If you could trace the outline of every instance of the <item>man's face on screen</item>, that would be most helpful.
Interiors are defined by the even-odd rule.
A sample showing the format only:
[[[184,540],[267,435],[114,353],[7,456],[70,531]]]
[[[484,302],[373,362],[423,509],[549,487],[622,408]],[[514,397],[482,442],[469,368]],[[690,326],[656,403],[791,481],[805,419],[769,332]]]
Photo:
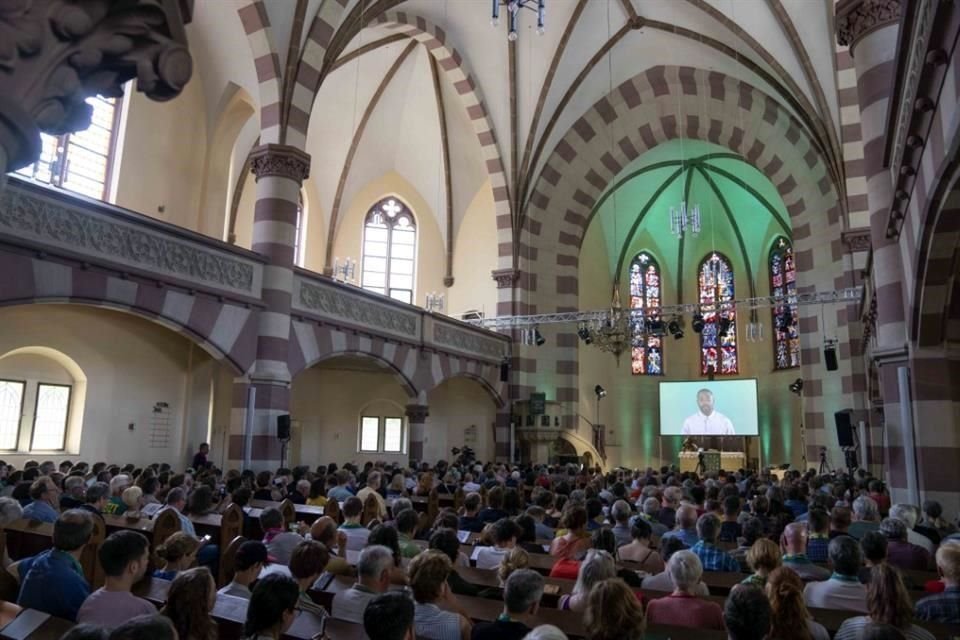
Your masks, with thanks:
[[[697,400],[700,411],[707,416],[711,415],[714,409],[714,399],[712,394],[708,392],[699,392],[697,398]]]

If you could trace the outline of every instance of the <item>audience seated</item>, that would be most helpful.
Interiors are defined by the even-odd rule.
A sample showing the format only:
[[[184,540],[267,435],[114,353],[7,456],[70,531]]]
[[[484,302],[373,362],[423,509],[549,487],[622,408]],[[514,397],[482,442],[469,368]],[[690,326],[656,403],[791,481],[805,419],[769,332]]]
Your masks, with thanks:
[[[765,591],[770,603],[771,632],[770,638],[782,638],[786,640],[807,637],[811,640],[829,640],[830,636],[826,629],[812,618],[804,601],[804,582],[796,572],[786,566],[772,570],[766,582]]]
[[[30,558],[26,558],[15,564],[15,575],[19,576],[20,586],[17,604],[22,607],[35,609],[51,615],[69,620],[76,620],[79,609],[90,594],[90,587],[79,563],[83,548],[90,540],[94,525],[91,514],[80,510],[67,510],[56,519],[53,529],[52,548]]]
[[[56,484],[47,476],[41,476],[30,485],[29,494],[31,502],[23,507],[23,518],[36,521],[50,523],[56,522],[59,514],[59,503],[60,491]]]
[[[273,574],[258,580],[251,595],[243,630],[244,638],[251,640],[275,640],[288,630],[296,617],[299,589],[295,581],[283,575]]]
[[[849,535],[849,529],[852,523],[852,512],[848,507],[838,505],[833,508],[830,513],[830,528],[829,537],[832,539],[841,535]]]
[[[860,570],[859,577],[862,584],[869,584],[871,573],[871,568],[876,565],[887,560],[887,550],[888,542],[886,536],[879,531],[875,532],[867,532],[860,541],[860,545],[863,555],[864,566]]]
[[[87,488],[86,484],[82,476],[71,475],[64,480],[63,491],[59,503],[59,509],[62,511],[75,508],[80,508],[85,502],[85,492]]]
[[[811,562],[818,563],[826,563],[828,559],[828,555],[830,520],[829,516],[826,511],[818,508],[813,508],[808,512],[807,525],[807,538],[806,553],[807,557]]]
[[[188,638],[192,640],[217,640],[217,622],[210,616],[217,598],[215,581],[207,567],[197,567],[181,572],[171,583],[165,604],[160,613],[171,620],[180,638]]]
[[[783,552],[783,565],[794,571],[805,582],[825,580],[830,577],[830,572],[826,569],[816,565],[806,556],[807,540],[807,527],[802,523],[794,523],[787,524],[781,539],[781,545]]]
[[[249,599],[251,595],[250,585],[257,579],[268,560],[268,553],[265,545],[258,541],[245,541],[239,547],[234,559],[234,574],[231,582],[219,590],[218,594],[227,595]]]
[[[932,539],[916,530],[916,527],[920,518],[920,513],[918,507],[907,504],[899,503],[893,505],[889,510],[889,517],[901,521],[905,526],[907,533],[906,541],[911,544],[915,545],[922,548],[930,555],[931,559],[935,551],[935,544]],[[939,543],[940,536],[934,531],[933,535]]]
[[[721,606],[699,596],[696,590],[703,572],[702,564],[698,556],[691,551],[681,550],[672,554],[667,563],[667,570],[674,587],[673,592],[668,596],[652,600],[647,606],[647,619],[651,623],[722,630],[724,627]]]
[[[666,533],[661,538],[662,540],[673,537],[677,537],[683,542],[686,547],[691,548],[699,542],[699,537],[697,530],[698,515],[697,510],[694,506],[687,504],[682,504],[676,512],[676,523],[674,528]]]
[[[952,624],[960,624],[960,541],[954,541],[946,540],[936,552],[936,562],[938,571],[944,584],[943,592],[925,597],[916,603],[916,619]]]
[[[565,508],[560,525],[566,529],[566,533],[555,538],[551,544],[550,555],[563,559],[581,559],[591,547],[591,541],[587,529],[587,511],[583,506],[573,505]]]
[[[879,516],[878,505],[873,499],[867,496],[860,496],[853,501],[853,514],[854,520],[850,525],[847,534],[859,540],[866,532],[879,530]]]
[[[643,609],[638,600],[626,583],[619,579],[614,578],[604,580],[594,585],[589,594],[584,620],[588,640],[642,640],[645,622]]]
[[[611,508],[610,513],[611,519],[614,523],[612,530],[616,539],[617,546],[620,547],[631,543],[633,539],[631,529],[629,522],[632,514],[632,509],[626,500],[617,500]]]
[[[109,485],[102,482],[96,482],[86,488],[85,497],[85,503],[79,507],[102,518],[103,511],[109,499]]]
[[[415,600],[415,611],[414,624],[417,638],[427,640],[467,640],[471,637],[472,627],[469,617],[459,606],[446,581],[452,566],[448,557],[440,552],[431,550],[419,555],[412,560],[408,568],[410,586]]]
[[[145,615],[134,618],[115,628],[109,635],[109,640],[178,640],[178,634],[169,618],[155,613],[150,615]]]
[[[415,543],[414,538],[419,520],[419,516],[414,509],[404,509],[395,516],[395,525],[398,535],[398,541],[401,557],[406,558],[412,558],[419,554],[421,550],[420,546]]]
[[[567,636],[558,628],[552,625],[540,625],[534,629],[524,637],[524,640],[568,640]]]
[[[934,636],[928,631],[912,623],[913,613],[913,605],[897,570],[887,563],[881,563],[872,568],[870,582],[867,588],[867,615],[846,619],[835,634],[834,640],[859,640],[865,626],[870,623],[881,623],[891,625],[902,631],[907,640],[934,640]]]
[[[723,609],[722,618],[726,628],[729,640],[765,640],[769,638],[783,638],[787,640],[787,637],[768,635],[771,627],[771,608],[770,603],[760,588],[752,586],[738,585],[731,592],[727,598]]]
[[[405,594],[393,592],[379,595],[370,602],[365,611],[363,620],[364,630],[369,640],[416,640],[415,621],[415,606],[413,601]]]
[[[368,496],[373,495],[378,503],[377,519],[381,521],[385,521],[388,515],[386,502],[383,495],[380,492],[382,488],[382,477],[379,471],[373,471],[367,475],[365,486],[357,492],[357,497],[365,504]]]
[[[288,531],[284,528],[284,520],[283,515],[277,507],[269,507],[262,510],[260,517],[260,526],[264,536],[263,542],[267,549],[270,560],[283,565],[288,565],[293,551],[304,539],[299,533]]]
[[[658,574],[644,577],[641,585],[643,589],[658,591],[670,592],[674,590],[674,584],[666,564],[664,570]],[[676,552],[685,549],[682,541],[678,538],[672,538],[663,541],[660,548],[664,561],[668,564],[670,558]],[[691,588],[696,595],[705,596],[709,595],[709,589],[703,582]]]
[[[731,495],[724,499],[723,504],[723,519],[721,525],[718,541],[723,542],[737,542],[738,538],[742,535],[742,528],[738,520],[741,508],[741,503],[738,495]]]
[[[764,536],[763,524],[760,519],[753,517],[747,517],[741,524],[743,536],[739,539],[739,543],[738,547],[729,553],[739,564],[742,572],[750,572],[746,557],[753,544]]]
[[[740,568],[739,563],[731,556],[716,546],[721,524],[716,515],[710,513],[706,513],[697,520],[696,527],[698,541],[692,546],[691,551],[697,555],[701,562],[704,571],[718,571],[737,572]],[[686,515],[681,511],[681,519]]]
[[[856,611],[863,613],[867,613],[866,588],[859,582],[858,575],[862,560],[862,554],[858,542],[849,536],[839,536],[831,541],[829,547],[829,558],[834,572],[827,581],[811,582],[806,585],[804,592],[804,599],[807,606],[817,608],[830,608]]]
[[[631,530],[632,542],[618,548],[619,559],[639,563],[639,569],[649,574],[654,574],[662,572],[665,565],[659,553],[651,547],[652,528],[650,522],[646,519],[637,517],[634,521]],[[655,501],[655,498],[650,498]]]
[[[472,596],[478,596],[485,590],[481,587],[470,583],[462,578],[457,571],[457,567],[462,565],[462,555],[460,551],[460,543],[457,537],[457,532],[451,529],[441,529],[434,532],[429,541],[429,549],[439,551],[448,557],[451,562],[451,570],[447,578],[448,585],[454,594]]]
[[[320,605],[314,602],[307,593],[321,576],[329,560],[329,554],[324,544],[310,540],[304,540],[292,552],[289,567],[291,574],[297,583],[300,591],[298,603],[298,609],[302,611],[322,618],[328,615],[325,609]]]
[[[746,555],[746,562],[753,573],[742,580],[741,584],[763,588],[767,581],[769,574],[781,566],[782,560],[779,547],[772,541],[766,538],[761,538],[755,542]]]
[[[942,505],[937,500],[925,500],[922,506],[923,512],[923,516],[920,523],[926,530],[935,532],[941,539],[945,538],[950,535],[957,533],[957,526],[942,517],[943,513]]]
[[[908,542],[907,527],[902,520],[892,517],[888,517],[881,522],[879,530],[887,540],[886,553],[887,562],[898,569],[907,570],[929,571],[934,569],[933,559],[931,555],[925,548]]]
[[[489,524],[510,516],[508,512],[503,509],[504,493],[504,489],[498,485],[488,491],[487,496],[487,506],[479,511],[478,516],[481,521],[485,524]]]
[[[132,594],[130,589],[144,576],[150,561],[149,542],[145,536],[138,532],[127,530],[122,530],[110,534],[99,547],[98,556],[105,575],[105,585],[88,596],[78,611],[77,622],[94,624],[109,628],[117,627],[124,622],[140,615],[150,615],[156,613],[156,608],[149,602]]]
[[[347,541],[346,534],[338,529],[335,520],[328,516],[324,516],[314,521],[310,528],[310,538],[323,544],[330,553],[330,558],[326,568],[326,572],[333,575],[354,575],[354,569],[346,559],[346,553]]]
[[[358,498],[353,496],[345,500],[342,511],[344,521],[339,528],[346,536],[346,551],[359,551],[366,546],[370,531],[360,522],[363,510],[363,502]]]
[[[357,581],[350,589],[336,593],[332,602],[332,616],[337,619],[355,623],[363,623],[364,612],[371,601],[388,590],[391,582],[391,569],[393,565],[393,555],[390,549],[380,545],[367,546],[361,553],[357,565]]]
[[[571,593],[561,596],[557,606],[562,610],[570,610],[580,612],[585,611],[589,594],[593,586],[600,582],[617,576],[617,569],[614,559],[610,553],[600,550],[591,549],[587,553],[586,557],[580,566],[576,581]]]
[[[167,538],[166,542],[158,546],[155,551],[156,555],[162,562],[162,566],[154,571],[153,576],[172,581],[178,573],[191,567],[195,563],[200,542],[194,537],[184,532],[175,532]]]
[[[504,611],[495,621],[480,623],[472,628],[472,640],[522,640],[530,630],[529,623],[537,614],[544,589],[544,579],[538,572],[526,569],[520,569],[511,573],[505,582],[503,595]]]

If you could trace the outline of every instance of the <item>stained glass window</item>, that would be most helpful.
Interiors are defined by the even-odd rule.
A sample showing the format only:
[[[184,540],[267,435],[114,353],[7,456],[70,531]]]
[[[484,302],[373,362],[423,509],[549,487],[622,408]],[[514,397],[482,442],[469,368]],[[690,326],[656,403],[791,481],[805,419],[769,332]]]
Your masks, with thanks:
[[[720,254],[713,252],[704,259],[700,266],[698,277],[700,311],[703,317],[704,325],[701,335],[701,374],[708,374],[710,367],[717,374],[736,374],[738,370],[738,360],[736,336],[736,312],[733,302],[735,298],[734,276],[729,260]]]
[[[770,253],[769,264],[771,295],[775,297],[785,297],[786,301],[773,307],[774,363],[775,369],[786,369],[800,366],[800,347],[798,321],[798,311],[795,297],[797,293],[796,277],[792,247],[785,238],[781,237],[775,241]]]
[[[116,99],[93,96],[85,100],[92,108],[91,125],[85,130],[58,136],[41,133],[42,151],[36,163],[19,169],[16,174],[82,194],[97,199],[106,200],[115,142],[115,131],[119,110]]]
[[[416,224],[412,213],[400,200],[390,197],[380,201],[369,210],[365,221],[361,277],[362,287],[407,303],[413,303],[416,247]]]
[[[641,312],[632,314],[632,333],[631,366],[633,375],[663,375],[662,331],[651,330],[651,323],[663,323],[660,312],[661,302],[661,276],[659,266],[653,257],[648,252],[640,252],[631,263],[629,275],[630,285],[630,308]]]

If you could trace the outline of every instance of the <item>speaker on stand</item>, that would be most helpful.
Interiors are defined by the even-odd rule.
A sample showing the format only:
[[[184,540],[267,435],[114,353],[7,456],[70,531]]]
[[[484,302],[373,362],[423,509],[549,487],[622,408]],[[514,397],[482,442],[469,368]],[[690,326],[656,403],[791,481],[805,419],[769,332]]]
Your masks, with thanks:
[[[277,416],[277,437],[281,444],[281,467],[287,466],[287,450],[291,435],[291,419],[289,414],[282,414]]]
[[[847,409],[840,411],[834,413],[838,445],[844,451],[845,463],[850,473],[858,468],[857,455],[857,446],[854,428],[852,421],[852,410]]]

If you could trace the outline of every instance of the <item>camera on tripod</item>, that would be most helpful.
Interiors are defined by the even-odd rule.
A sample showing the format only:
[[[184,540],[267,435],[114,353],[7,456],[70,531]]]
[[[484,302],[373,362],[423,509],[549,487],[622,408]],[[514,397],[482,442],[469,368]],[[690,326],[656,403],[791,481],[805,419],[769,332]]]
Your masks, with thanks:
[[[452,447],[451,452],[455,458],[455,464],[458,464],[462,466],[471,466],[475,460],[475,453],[473,449],[467,445],[461,448]]]

